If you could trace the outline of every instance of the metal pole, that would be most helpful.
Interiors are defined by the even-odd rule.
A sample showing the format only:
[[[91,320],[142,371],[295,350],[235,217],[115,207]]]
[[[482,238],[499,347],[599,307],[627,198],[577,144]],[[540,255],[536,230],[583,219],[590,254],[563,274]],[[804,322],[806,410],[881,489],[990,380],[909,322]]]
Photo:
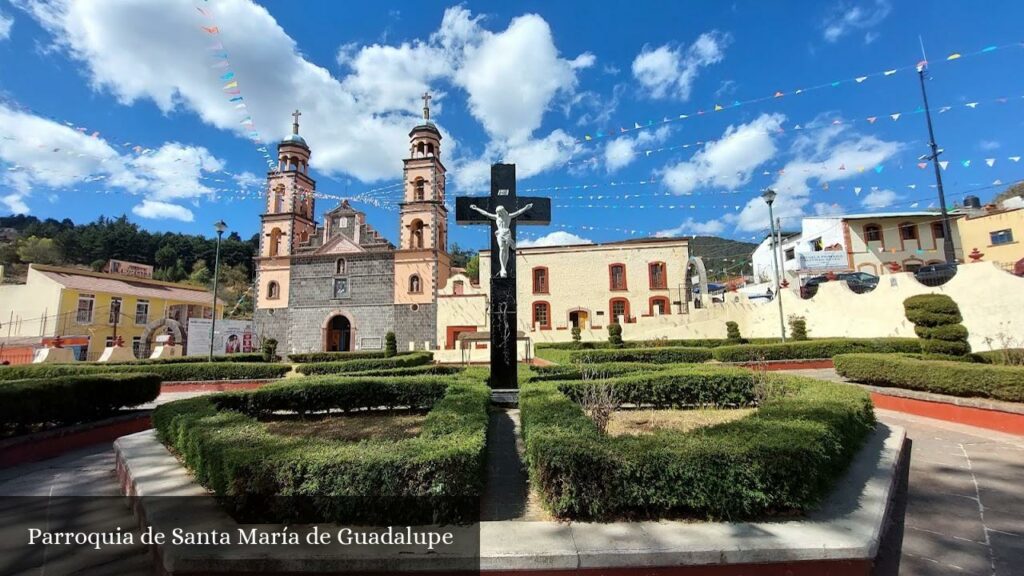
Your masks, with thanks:
[[[786,340],[783,307],[781,293],[781,289],[779,263],[776,254],[776,247],[772,245],[772,255],[773,265],[776,287],[776,292],[775,297],[778,303],[779,312],[780,330],[781,337],[783,342]],[[772,244],[776,244],[775,227],[775,222],[773,212],[772,204],[768,203],[770,222]]]
[[[218,228],[217,233],[217,239],[215,255],[215,264],[213,290],[213,306],[210,333],[209,356],[209,361],[213,362],[214,348],[214,340],[216,317],[217,298],[219,275],[219,255],[223,230]]]
[[[944,237],[944,255],[946,263],[951,263],[956,261],[950,223],[938,159],[940,152],[936,143],[933,128],[927,97],[925,85],[925,74],[927,63],[923,62],[918,68],[919,76],[930,142],[931,155],[929,159],[933,163],[942,218]]]

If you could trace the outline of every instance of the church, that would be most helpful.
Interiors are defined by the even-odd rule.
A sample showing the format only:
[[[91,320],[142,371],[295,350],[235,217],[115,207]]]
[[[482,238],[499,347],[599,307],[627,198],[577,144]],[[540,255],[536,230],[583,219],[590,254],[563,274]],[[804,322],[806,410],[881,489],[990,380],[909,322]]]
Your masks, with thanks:
[[[430,120],[426,95],[422,123],[411,129],[408,155],[403,161],[404,198],[399,207],[399,236],[394,243],[383,237],[347,200],[324,214],[321,223],[315,219],[316,181],[309,175],[310,148],[299,132],[299,111],[293,114],[292,132],[278,144],[278,170],[267,173],[267,196],[261,223],[259,254],[256,258],[256,332],[263,338],[276,338],[279,352],[382,350],[387,332],[394,331],[400,350],[431,349],[458,361],[456,337],[463,333],[488,331],[489,253],[481,253],[481,282],[477,286],[462,274],[453,275],[447,246],[449,220],[446,205],[446,171],[442,159],[442,134]],[[538,249],[516,249],[517,266],[523,273],[518,282],[519,330],[527,344],[521,354],[529,355],[529,341],[570,340],[572,325],[584,329],[584,339],[604,338],[607,323],[622,321],[626,332],[651,318],[664,331],[667,319],[685,313],[681,295],[673,297],[674,289],[683,281],[688,263],[687,240],[672,238]]]

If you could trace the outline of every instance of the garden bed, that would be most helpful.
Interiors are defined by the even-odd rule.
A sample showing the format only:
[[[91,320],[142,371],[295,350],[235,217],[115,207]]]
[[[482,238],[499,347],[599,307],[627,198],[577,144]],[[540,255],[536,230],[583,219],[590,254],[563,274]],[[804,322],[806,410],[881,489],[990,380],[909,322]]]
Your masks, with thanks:
[[[432,363],[433,355],[428,352],[418,352],[398,356],[373,358],[353,359],[341,361],[319,362],[310,362],[297,365],[296,371],[305,375],[318,375],[352,373],[424,366]]]
[[[876,423],[868,393],[857,388],[799,377],[771,374],[757,375],[740,368],[705,366],[677,366],[672,369],[598,381],[556,381],[528,383],[522,390],[520,400],[522,423],[531,482],[540,492],[544,505],[559,518],[594,519],[691,517],[734,520],[800,514],[816,507],[845,469]],[[658,407],[758,406],[758,410],[745,418],[688,433],[663,430],[648,435],[612,437],[602,433],[578,403],[595,384],[612,388],[617,402]]]
[[[899,355],[875,354],[847,354],[834,357],[836,372],[855,382],[877,386],[901,388],[954,396],[986,398],[1012,402],[1024,402],[1024,367],[981,364],[953,361],[920,359]]]
[[[482,486],[489,391],[480,380],[439,376],[410,376],[406,377],[311,377],[265,386],[257,390],[219,394],[165,404],[156,409],[152,419],[160,437],[194,473],[196,480],[214,492],[226,509],[241,522],[382,522],[389,523],[475,520]],[[397,441],[378,438],[359,441],[333,440],[293,433],[275,434],[266,419],[289,413],[299,416],[338,417],[339,413],[384,415],[383,409],[410,416],[409,409],[426,412],[419,435]]]
[[[199,381],[280,378],[292,369],[289,364],[247,362],[218,362],[179,362],[147,364],[38,364],[11,366],[0,368],[0,381],[100,374],[134,374],[141,373],[154,374],[166,381]]]

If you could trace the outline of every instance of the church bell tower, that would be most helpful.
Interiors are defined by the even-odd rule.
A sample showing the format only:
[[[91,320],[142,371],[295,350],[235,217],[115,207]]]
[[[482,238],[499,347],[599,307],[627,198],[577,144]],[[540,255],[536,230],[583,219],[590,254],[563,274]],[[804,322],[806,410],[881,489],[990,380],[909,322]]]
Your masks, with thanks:
[[[436,342],[436,305],[437,293],[446,283],[450,274],[450,257],[447,251],[448,222],[445,201],[445,168],[441,160],[441,133],[430,120],[429,93],[424,93],[423,123],[414,127],[410,133],[409,155],[403,162],[404,195],[400,208],[399,239],[395,257],[395,286],[396,328],[404,332],[401,326],[430,326],[417,333],[397,334],[400,344],[404,341],[416,342],[416,348],[422,348],[425,341]]]
[[[299,119],[300,113],[297,109],[293,114],[292,132],[278,144],[278,166],[276,171],[269,172],[267,178],[267,196],[264,212],[261,216],[260,251],[257,260],[258,277],[256,307],[266,309],[287,308],[291,256],[304,245],[308,245],[316,232],[314,194],[317,183],[307,174],[311,150],[299,133]]]

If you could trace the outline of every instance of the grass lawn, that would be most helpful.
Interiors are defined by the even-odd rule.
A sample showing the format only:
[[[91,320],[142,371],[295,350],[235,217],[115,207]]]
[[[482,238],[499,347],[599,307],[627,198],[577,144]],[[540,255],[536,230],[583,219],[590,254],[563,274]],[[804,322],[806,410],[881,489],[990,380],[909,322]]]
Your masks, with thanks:
[[[570,353],[574,350],[557,349],[551,348],[535,348],[535,356],[539,358],[560,364],[566,364],[570,362],[569,357]]]
[[[305,419],[284,417],[267,422],[267,431],[273,434],[330,440],[355,442],[366,440],[398,441],[418,436],[422,431],[423,425],[427,417],[425,413],[407,413],[368,412],[355,414],[335,415],[312,419]]]
[[[621,409],[614,412],[608,425],[607,432],[610,436],[633,436],[653,433],[660,430],[671,430],[684,432],[738,420],[753,413],[755,408],[737,409]]]

